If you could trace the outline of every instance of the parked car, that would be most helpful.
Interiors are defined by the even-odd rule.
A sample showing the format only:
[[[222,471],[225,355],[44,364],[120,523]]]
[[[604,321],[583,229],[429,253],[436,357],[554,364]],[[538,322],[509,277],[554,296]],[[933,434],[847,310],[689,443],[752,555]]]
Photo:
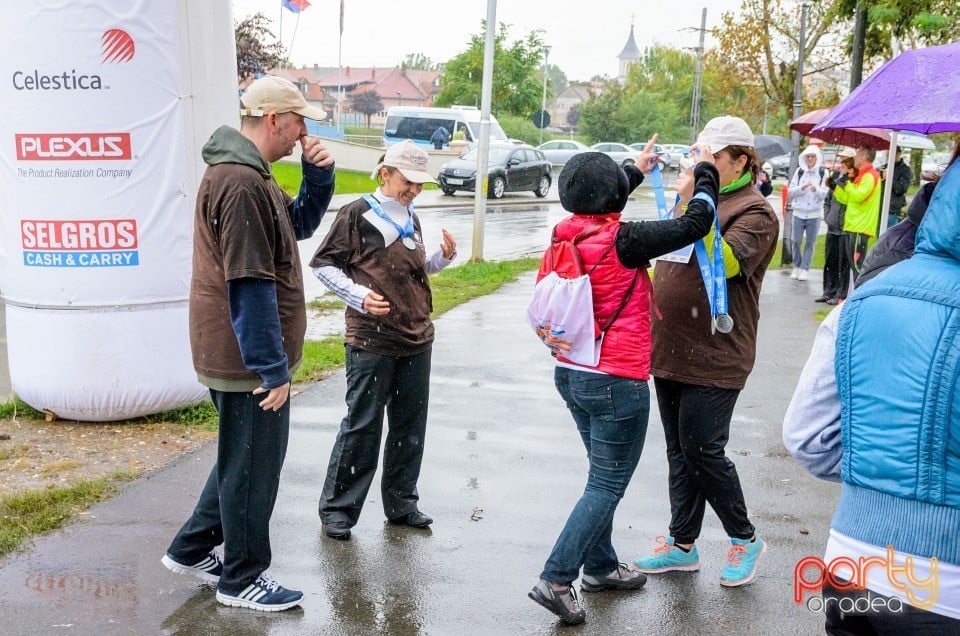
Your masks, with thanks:
[[[531,146],[500,142],[491,142],[489,152],[488,168],[489,182],[488,197],[495,199],[501,198],[505,192],[524,191],[531,191],[541,199],[547,195],[552,181],[551,174],[551,165],[542,152]],[[445,195],[452,195],[458,191],[475,191],[476,180],[478,149],[473,148],[459,158],[441,166],[438,178],[439,185]]]
[[[772,178],[782,177],[787,179],[789,176],[790,160],[790,155],[787,154],[776,156],[771,158],[763,164],[762,169],[766,171]]]
[[[590,147],[591,149],[608,155],[615,161],[622,166],[633,165],[639,153],[636,150],[625,144],[614,142],[599,142]]]
[[[675,167],[679,168],[679,157],[675,157],[663,146],[655,143],[651,150],[656,153],[660,154],[660,159],[659,166],[662,173],[668,168]],[[638,142],[629,146],[639,154],[646,148],[647,142]]]
[[[580,142],[572,140],[555,140],[542,143],[538,148],[554,166],[563,166],[572,156],[581,152],[591,150],[591,148]]]
[[[662,148],[669,152],[671,157],[671,166],[678,169],[679,169],[680,158],[689,158],[690,152],[690,146],[682,144],[661,144]]]

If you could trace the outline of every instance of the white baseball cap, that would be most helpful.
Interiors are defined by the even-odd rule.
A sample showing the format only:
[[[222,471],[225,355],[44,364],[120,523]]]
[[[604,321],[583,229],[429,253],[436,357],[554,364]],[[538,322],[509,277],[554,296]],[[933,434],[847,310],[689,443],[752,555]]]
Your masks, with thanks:
[[[429,155],[411,140],[407,140],[393,145],[388,148],[381,163],[377,165],[374,175],[384,166],[396,168],[408,180],[414,183],[436,183],[435,179],[426,171]]]
[[[292,112],[315,121],[321,121],[326,117],[326,113],[322,110],[308,104],[300,90],[291,81],[275,76],[266,75],[257,79],[251,83],[240,98],[242,106],[241,116],[264,116],[272,111],[278,114]]]
[[[846,158],[850,158],[855,157],[856,151],[852,148],[847,146],[843,146],[837,153],[836,157]]]
[[[741,118],[730,116],[721,116],[711,120],[704,126],[697,139],[696,143],[706,145],[714,155],[728,146],[737,146],[754,147],[754,136],[747,123]]]

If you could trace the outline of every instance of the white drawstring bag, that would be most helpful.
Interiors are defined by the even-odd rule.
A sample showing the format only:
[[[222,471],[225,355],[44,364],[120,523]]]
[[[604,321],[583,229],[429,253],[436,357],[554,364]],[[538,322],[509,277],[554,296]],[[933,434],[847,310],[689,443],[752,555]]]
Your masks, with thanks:
[[[548,272],[537,284],[527,308],[527,322],[554,356],[561,356],[573,363],[587,367],[595,367],[599,364],[603,335],[621,313],[633,291],[639,271],[619,306],[605,326],[600,327],[595,318],[593,307],[593,296],[590,274],[606,257],[615,245],[613,240],[590,271],[585,273],[576,243],[601,231],[603,224],[582,230],[572,241],[557,239],[554,230],[550,245],[545,252],[541,264],[540,273]]]

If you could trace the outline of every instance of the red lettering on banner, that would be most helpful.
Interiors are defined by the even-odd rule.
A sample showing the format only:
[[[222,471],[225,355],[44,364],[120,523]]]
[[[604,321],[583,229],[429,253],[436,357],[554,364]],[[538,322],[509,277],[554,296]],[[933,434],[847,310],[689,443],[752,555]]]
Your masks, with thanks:
[[[123,250],[136,249],[138,245],[137,226],[135,219],[117,219],[113,220],[79,220],[67,221],[21,220],[21,237],[23,249],[63,251],[84,250]]]
[[[50,134],[32,133],[19,133],[15,135],[17,159],[30,161],[51,160],[83,161],[88,160],[131,160],[132,156],[130,133],[54,133]]]

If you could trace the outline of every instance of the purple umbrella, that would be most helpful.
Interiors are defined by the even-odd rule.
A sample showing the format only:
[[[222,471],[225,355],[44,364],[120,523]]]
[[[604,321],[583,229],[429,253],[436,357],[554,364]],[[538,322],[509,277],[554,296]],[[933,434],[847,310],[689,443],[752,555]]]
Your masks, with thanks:
[[[818,129],[827,128],[873,127],[897,130],[910,130],[925,134],[955,131],[960,131],[960,42],[923,49],[906,51],[877,70],[835,107],[829,113],[811,133],[815,136]]]

